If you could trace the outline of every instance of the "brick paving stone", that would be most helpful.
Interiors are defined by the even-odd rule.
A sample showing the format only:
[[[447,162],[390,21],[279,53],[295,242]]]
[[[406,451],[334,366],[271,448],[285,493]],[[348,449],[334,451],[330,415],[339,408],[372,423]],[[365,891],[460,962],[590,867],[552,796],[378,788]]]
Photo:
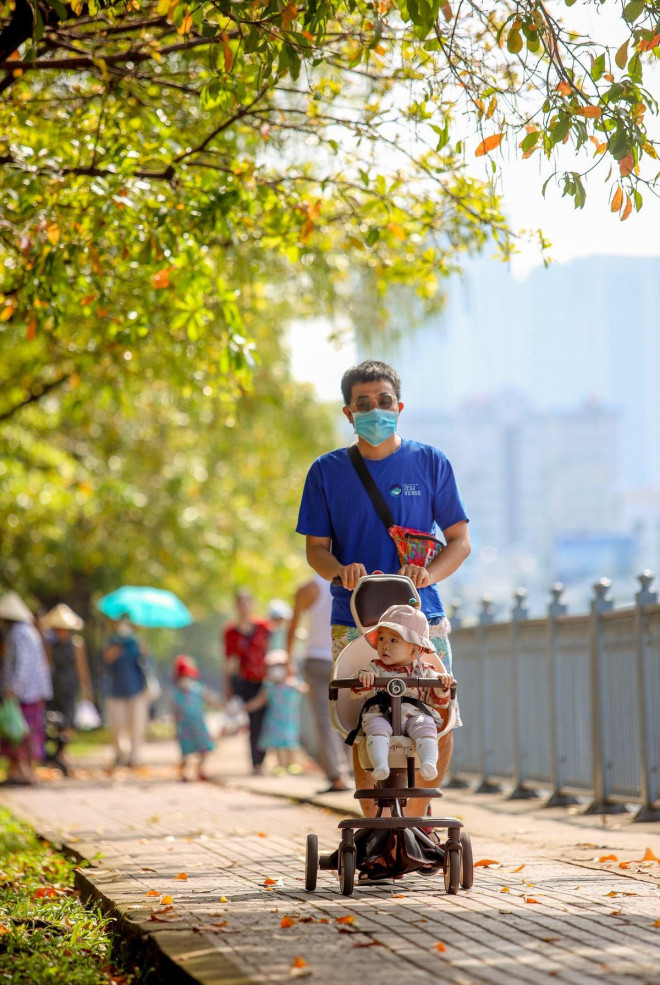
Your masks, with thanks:
[[[79,876],[82,891],[119,914],[124,932],[146,945],[144,961],[158,967],[157,982],[197,981],[206,985],[248,985],[307,977],[318,985],[379,985],[384,975],[414,985],[435,981],[461,985],[491,985],[504,979],[514,985],[546,985],[558,981],[573,985],[660,985],[660,863],[639,861],[622,870],[620,863],[641,858],[647,846],[660,858],[660,827],[634,824],[627,818],[586,818],[576,812],[543,811],[533,802],[507,802],[503,796],[485,797],[466,791],[448,791],[441,812],[462,816],[472,836],[475,859],[492,859],[497,865],[476,868],[474,889],[447,897],[442,877],[408,876],[389,886],[357,887],[352,898],[342,897],[335,874],[321,871],[315,893],[304,891],[304,845],[307,832],[318,833],[321,851],[332,851],[339,842],[337,809],[355,812],[356,803],[349,795],[318,797],[312,791],[322,783],[318,775],[248,778],[242,736],[240,746],[225,742],[223,762],[212,760],[225,785],[175,783],[172,748],[154,768],[110,779],[96,767],[80,771],[77,779],[28,790],[2,791],[2,801],[47,837],[93,863]],[[172,904],[161,904],[162,896],[172,896]],[[611,853],[617,860],[598,861]]]

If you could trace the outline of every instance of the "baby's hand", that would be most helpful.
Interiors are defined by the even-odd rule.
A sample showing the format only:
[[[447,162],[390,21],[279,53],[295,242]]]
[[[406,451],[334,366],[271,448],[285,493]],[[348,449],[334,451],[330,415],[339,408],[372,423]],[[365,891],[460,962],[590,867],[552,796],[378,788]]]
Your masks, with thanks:
[[[455,682],[451,674],[439,674],[438,677],[441,682],[441,685],[436,685],[436,689],[441,690],[448,690]]]
[[[374,683],[375,677],[374,673],[370,671],[365,671],[363,670],[358,673],[358,677],[361,683],[365,687],[372,687]]]

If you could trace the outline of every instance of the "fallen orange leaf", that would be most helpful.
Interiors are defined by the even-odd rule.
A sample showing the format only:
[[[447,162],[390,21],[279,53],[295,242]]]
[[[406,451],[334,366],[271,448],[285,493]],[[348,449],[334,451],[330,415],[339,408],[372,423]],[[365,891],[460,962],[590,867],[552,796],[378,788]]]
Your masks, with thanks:
[[[219,901],[223,903],[229,902],[228,901],[228,899],[223,895],[219,897]]]
[[[525,867],[525,864],[523,863],[517,868],[512,871],[515,873],[522,871]]]
[[[447,950],[446,945],[442,942],[436,942],[435,947],[436,948],[438,952],[444,952]]]
[[[307,962],[300,956],[296,956],[293,961],[291,967],[296,968],[300,968],[307,967]]]
[[[598,860],[599,863],[610,861],[618,861],[618,857],[614,854],[610,854],[610,855],[601,856]]]
[[[165,895],[161,897],[160,902],[161,905],[169,905],[173,903],[173,899],[171,895]]]
[[[486,867],[494,865],[499,865],[501,864],[497,861],[489,859],[482,859],[473,863],[473,867]]]
[[[56,890],[52,887],[40,887],[33,893],[33,898],[54,898],[58,895]]]
[[[525,903],[530,904],[536,904],[540,905],[539,901],[537,899],[530,897],[526,897],[525,899]]]
[[[187,873],[183,872],[179,872],[175,877],[176,880],[187,881],[188,878]]]
[[[149,897],[157,896],[160,897],[161,893],[155,890],[149,890],[151,891],[147,891],[145,895]]]
[[[276,884],[277,880],[270,877],[268,877],[264,880],[263,885],[266,886],[271,886]]]
[[[264,832],[259,831],[256,833],[258,837],[264,838],[268,837],[268,834]]]
[[[336,918],[335,922],[339,924],[352,924],[355,920],[355,915],[345,915],[340,917]]]
[[[500,889],[500,893],[510,893],[510,889],[509,888],[505,886]]]
[[[284,916],[281,921],[280,927],[287,928],[296,925],[296,920],[288,916]]]
[[[660,927],[660,919],[659,919],[655,921],[653,925],[655,927]]]
[[[648,846],[645,851],[644,855],[641,861],[651,861],[660,862],[660,860]]]

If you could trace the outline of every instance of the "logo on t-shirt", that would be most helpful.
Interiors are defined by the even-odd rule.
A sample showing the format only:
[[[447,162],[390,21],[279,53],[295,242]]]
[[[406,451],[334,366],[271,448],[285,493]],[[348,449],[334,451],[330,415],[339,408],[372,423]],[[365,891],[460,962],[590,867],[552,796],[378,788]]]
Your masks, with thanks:
[[[415,483],[395,483],[389,487],[388,493],[393,497],[406,496],[421,496],[421,490],[419,484]]]
[[[402,492],[402,486],[396,483],[390,486],[388,491],[391,496],[396,497],[400,496]]]

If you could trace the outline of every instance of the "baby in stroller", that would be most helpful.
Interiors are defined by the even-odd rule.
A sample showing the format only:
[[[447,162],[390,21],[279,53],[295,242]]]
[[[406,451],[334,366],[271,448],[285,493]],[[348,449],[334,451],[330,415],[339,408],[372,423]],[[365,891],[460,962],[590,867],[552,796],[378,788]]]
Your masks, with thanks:
[[[378,654],[365,669],[360,670],[354,675],[362,686],[350,689],[352,696],[364,701],[356,727],[346,740],[350,743],[358,734],[366,737],[366,754],[373,768],[372,775],[375,781],[384,781],[391,774],[388,761],[390,738],[393,731],[389,716],[390,701],[385,688],[373,688],[375,677],[411,677],[440,679],[442,686],[434,688],[406,687],[401,701],[401,732],[413,740],[420,763],[419,771],[424,781],[437,778],[438,732],[444,729],[450,703],[450,690],[454,682],[443,666],[440,672],[436,663],[422,660],[422,653],[436,654],[428,635],[428,622],[422,611],[409,605],[391,605],[382,615],[376,627],[365,633],[365,638]]]

